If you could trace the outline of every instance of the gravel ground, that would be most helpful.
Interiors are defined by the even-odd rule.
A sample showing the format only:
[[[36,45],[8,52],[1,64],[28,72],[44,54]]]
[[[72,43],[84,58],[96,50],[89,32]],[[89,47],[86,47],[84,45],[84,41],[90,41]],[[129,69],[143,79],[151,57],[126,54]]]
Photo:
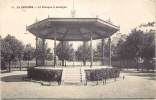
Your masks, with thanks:
[[[1,97],[4,98],[156,98],[156,84],[155,73],[150,74],[148,73],[122,73],[121,76],[125,75],[125,77],[124,81],[122,78],[117,79],[117,81],[111,80],[108,81],[106,85],[98,84],[100,85],[94,85],[97,83],[91,83],[86,86],[79,84],[75,85],[75,84],[68,85],[70,84],[64,84],[59,86],[53,82],[51,86],[44,86],[39,83],[35,82],[27,81],[22,80],[22,77],[26,75],[27,71],[13,71],[15,72],[1,74]]]

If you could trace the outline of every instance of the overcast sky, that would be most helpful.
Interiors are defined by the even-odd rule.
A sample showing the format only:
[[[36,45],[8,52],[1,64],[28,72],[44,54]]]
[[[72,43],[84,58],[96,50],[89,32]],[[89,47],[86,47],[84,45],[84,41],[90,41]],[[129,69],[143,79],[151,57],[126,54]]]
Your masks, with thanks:
[[[48,15],[51,17],[71,17],[71,11],[73,7],[73,0],[5,0],[1,0],[0,3],[0,32],[2,37],[4,37],[8,34],[10,34],[14,36],[25,44],[30,42],[34,47],[35,43],[35,38],[31,33],[27,32],[26,31],[26,25],[30,25],[34,23],[37,16],[38,21],[44,19],[48,17]],[[126,34],[133,28],[139,25],[139,24],[146,23],[150,21],[155,21],[156,19],[156,0],[74,0],[74,4],[76,11],[76,16],[74,17],[90,17],[90,18],[99,16],[98,17],[104,20],[108,20],[110,18],[113,23],[113,24],[121,26],[120,27],[120,32]],[[45,8],[25,8],[27,9],[15,8],[18,6],[63,6],[66,8],[53,8],[49,9]],[[53,47],[53,45],[51,41],[47,43]],[[28,33],[29,34],[24,34],[24,33]]]

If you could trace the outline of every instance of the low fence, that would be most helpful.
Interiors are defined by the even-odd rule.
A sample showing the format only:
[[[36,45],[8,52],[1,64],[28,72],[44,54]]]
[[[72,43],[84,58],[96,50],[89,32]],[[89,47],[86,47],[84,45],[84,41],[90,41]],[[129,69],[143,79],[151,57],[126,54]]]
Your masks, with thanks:
[[[138,69],[136,68],[143,69],[141,68],[146,69],[154,69],[155,67],[155,63],[144,63],[141,65],[142,64],[137,64],[137,62],[133,60],[113,60],[112,58],[112,63],[111,63],[113,67],[124,68],[134,68]],[[27,70],[27,68],[36,66],[36,61],[34,60],[30,60],[32,61],[21,61],[21,64],[19,61],[15,62],[11,62],[10,66],[11,70]],[[66,61],[66,66],[74,67],[77,66],[83,66],[83,62],[81,61]],[[51,67],[55,64],[53,63],[55,62],[46,60],[45,63],[44,67],[45,66],[49,66]],[[8,71],[9,67],[9,64],[7,63],[6,62],[4,67],[2,63],[1,64],[1,69],[4,70],[2,69],[7,69]],[[101,61],[95,61],[94,60],[93,65],[100,66],[101,66]],[[109,65],[109,59],[105,59],[104,63],[104,67],[105,66]],[[86,63],[86,66],[90,66],[90,62],[88,60]],[[58,61],[57,64],[57,66],[61,66],[61,61]]]
[[[27,68],[36,66],[36,62],[33,60],[31,61],[27,62],[29,61],[24,61],[18,62],[20,61],[12,62],[10,63],[10,69],[11,71],[22,70],[27,70]],[[6,63],[2,65],[1,68],[2,72],[3,70],[6,71],[4,70],[9,70],[9,64],[7,63]]]
[[[103,81],[103,84],[106,83],[107,78],[108,79],[114,78],[116,81],[117,76],[118,78],[120,74],[120,69],[116,68],[102,68],[98,69],[89,69],[85,70],[86,76],[86,85],[88,81],[97,81],[98,84],[98,81]]]
[[[35,60],[31,60],[31,61],[21,61],[20,63],[19,61],[13,62],[10,63],[10,67],[12,71],[15,71],[15,70],[27,70],[27,68],[34,67],[36,66],[36,61]],[[53,61],[48,61],[47,60],[45,61],[45,66],[53,66],[54,64]],[[8,63],[5,63],[5,66],[4,65],[1,67],[2,68],[2,71],[4,69],[8,70],[9,69],[9,64]],[[60,61],[58,62],[58,65],[62,65],[60,64]],[[2,67],[3,67],[3,68]]]
[[[133,60],[112,60],[112,66],[123,68],[137,68],[137,62]]]

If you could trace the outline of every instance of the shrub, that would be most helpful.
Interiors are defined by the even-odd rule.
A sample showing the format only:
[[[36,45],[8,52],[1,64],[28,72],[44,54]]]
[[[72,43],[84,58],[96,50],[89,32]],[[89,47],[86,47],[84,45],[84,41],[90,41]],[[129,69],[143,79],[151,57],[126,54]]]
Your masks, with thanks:
[[[62,70],[57,69],[59,70],[54,69],[56,70],[50,69],[42,69],[31,67],[32,68],[28,68],[27,73],[28,71],[28,77],[32,79],[40,81],[40,80],[45,81],[51,82],[52,81],[57,81],[58,83],[61,82],[62,72]]]
[[[119,69],[115,68],[103,68],[99,69],[91,69],[85,70],[86,76],[86,80],[89,81],[93,81],[104,80],[112,78],[116,78],[119,77],[120,71]]]

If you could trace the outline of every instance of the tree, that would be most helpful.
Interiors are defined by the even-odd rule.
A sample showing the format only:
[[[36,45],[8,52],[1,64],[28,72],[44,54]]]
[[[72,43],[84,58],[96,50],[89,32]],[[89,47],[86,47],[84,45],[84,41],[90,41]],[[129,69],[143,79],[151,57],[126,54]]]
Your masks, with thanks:
[[[89,60],[90,60],[91,56],[91,52],[90,51],[91,49],[87,42],[83,43],[85,44],[79,46],[76,52],[76,57],[78,61],[83,61],[83,64],[86,65],[86,61]],[[93,51],[95,55],[95,50],[93,50]]]
[[[96,52],[96,55],[94,56],[99,59],[98,60],[101,60],[103,66],[105,60],[109,58],[110,55],[110,47],[109,47],[109,41],[108,40],[105,40],[97,44],[97,47],[95,52]],[[111,58],[115,58],[116,55],[116,46],[115,46],[115,43],[111,42]],[[103,42],[104,48],[103,48],[104,50],[102,51],[102,42]],[[103,52],[104,52],[104,55],[103,55]],[[103,56],[105,56],[103,57]],[[108,60],[107,61],[108,61]]]
[[[105,57],[109,57],[109,46],[108,41],[104,41],[104,55]],[[96,48],[97,55],[98,57],[102,57],[102,43],[101,42],[97,44],[97,50]]]
[[[35,50],[36,49],[32,47],[31,44],[26,44],[25,48],[24,49],[24,53],[23,60],[32,60],[33,59],[35,55],[34,56]]]
[[[143,35],[144,35],[143,31],[135,29],[133,29],[129,35],[129,37],[128,35],[125,41],[122,41],[122,40],[118,42],[117,49],[117,53],[119,58],[122,60],[122,59],[127,62],[127,60],[136,60],[137,63],[140,56],[141,58],[141,52],[139,52],[143,50],[143,44],[142,46],[143,40]]]
[[[47,48],[46,53],[46,60],[53,60],[53,53],[51,53],[51,49],[49,48]]]
[[[143,65],[145,66],[142,66],[148,70],[149,69],[154,69],[155,66],[153,66],[151,60],[152,62],[152,60],[155,56],[155,43],[154,39],[155,33],[153,32],[148,32],[144,35],[144,39],[143,46],[141,53],[141,57],[145,60],[144,61]]]
[[[143,45],[141,53],[141,57],[147,59],[152,60],[150,59],[154,58],[155,52],[155,44],[154,37],[155,33],[151,32],[147,32],[149,33],[144,34],[144,40],[142,45]]]
[[[32,44],[27,44],[24,49],[23,60],[27,60],[28,62],[28,67],[29,65],[29,61],[33,59],[35,55],[34,56],[35,50],[31,45]]]
[[[11,61],[16,61],[17,60],[21,61],[23,51],[24,47],[24,45],[18,40],[13,36],[8,35],[8,36],[5,37],[2,41],[2,50],[1,51],[2,55],[1,55],[4,61],[8,63],[9,63],[9,73],[11,70],[11,65],[10,67]]]
[[[3,40],[5,39],[1,39],[1,69],[6,69],[6,63],[9,63],[10,59],[11,61],[11,56],[12,52],[8,43]],[[9,68],[10,70],[10,65]]]
[[[60,42],[56,47],[56,54],[61,61],[62,59],[62,64],[64,67],[64,61],[67,60],[72,60],[74,57],[73,53],[74,55],[74,50],[71,43],[70,45],[69,42],[63,41],[65,42]]]
[[[143,60],[144,58],[144,64],[143,62],[144,68],[149,69],[154,69],[155,67],[155,62],[152,60],[156,58],[155,55],[155,40],[156,32],[155,25],[156,27],[156,22],[152,21],[154,22],[150,22],[142,24],[139,26],[139,29],[144,31],[144,35],[145,33],[144,37],[143,46],[144,44],[143,49],[143,51],[141,53]]]
[[[47,48],[47,44],[44,39],[38,38],[36,50],[35,55],[36,59],[37,63],[36,61],[37,66],[40,65],[44,65],[45,64],[46,54]]]
[[[140,58],[144,60],[146,62],[150,61],[154,56],[155,51],[154,46],[155,45],[154,38],[154,34],[156,34],[152,31],[145,32],[139,29],[133,29],[129,35],[129,37],[128,35],[125,41],[121,40],[118,43],[116,49],[118,58],[128,60],[135,60],[137,63],[137,69],[139,69],[139,63],[138,63]],[[141,68],[143,69],[143,65]]]

